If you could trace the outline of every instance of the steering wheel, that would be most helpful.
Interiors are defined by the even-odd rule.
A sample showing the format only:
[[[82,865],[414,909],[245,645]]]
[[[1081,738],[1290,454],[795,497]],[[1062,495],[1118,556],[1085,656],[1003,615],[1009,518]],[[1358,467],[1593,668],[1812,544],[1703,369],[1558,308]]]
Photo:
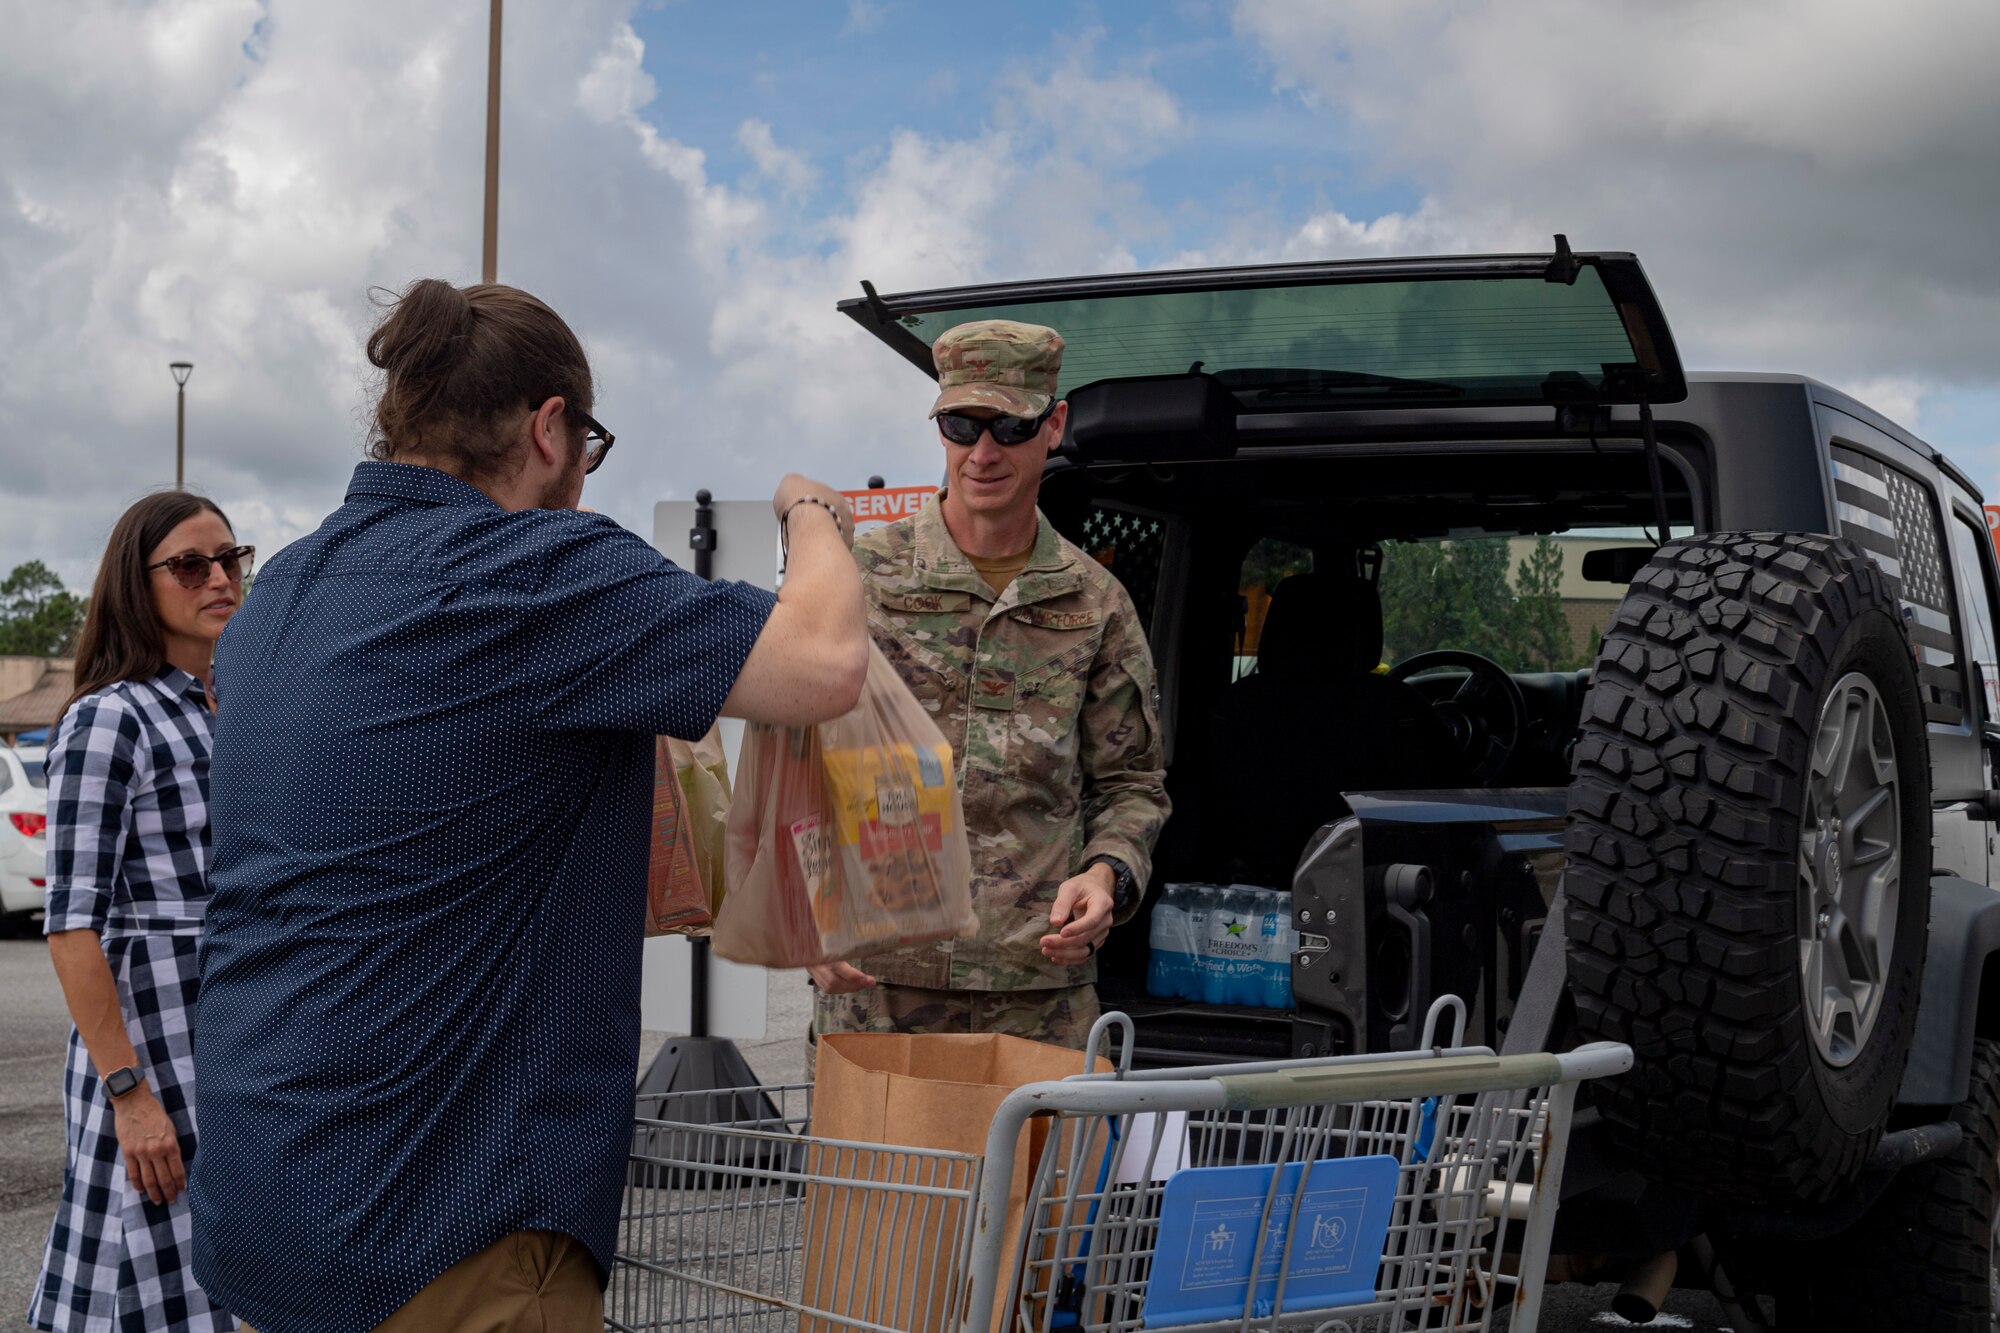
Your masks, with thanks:
[[[1449,697],[1432,700],[1432,707],[1451,734],[1471,772],[1473,785],[1484,786],[1496,780],[1520,744],[1527,713],[1520,686],[1497,662],[1475,653],[1448,648],[1417,654],[1390,669],[1388,679],[1400,681],[1449,669],[1468,672],[1465,682]]]

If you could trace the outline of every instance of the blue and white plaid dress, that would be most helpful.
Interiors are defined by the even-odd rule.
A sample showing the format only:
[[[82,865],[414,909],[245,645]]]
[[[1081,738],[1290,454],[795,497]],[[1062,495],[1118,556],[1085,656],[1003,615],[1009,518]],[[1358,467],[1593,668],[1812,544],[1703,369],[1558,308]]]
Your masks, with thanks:
[[[65,715],[48,750],[48,860],[46,933],[89,928],[100,932],[140,1067],[175,1124],[184,1161],[192,1161],[196,1139],[191,1031],[198,987],[198,950],[207,900],[207,796],[212,720],[200,681],[170,667],[149,681],[119,683],[84,697]],[[186,1192],[168,1206],[155,1206],[129,1180],[116,1137],[112,1107],[78,1035],[72,1030],[65,1069],[66,1155],[64,1187],[27,1317],[36,1328],[84,1333],[234,1329],[235,1321],[209,1301],[191,1276],[191,1230]]]

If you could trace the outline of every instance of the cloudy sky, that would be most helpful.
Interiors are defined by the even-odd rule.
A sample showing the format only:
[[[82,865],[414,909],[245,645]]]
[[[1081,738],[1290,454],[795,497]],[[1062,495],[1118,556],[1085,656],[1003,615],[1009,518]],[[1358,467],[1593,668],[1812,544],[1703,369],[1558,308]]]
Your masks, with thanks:
[[[500,276],[549,300],[583,335],[601,380],[598,415],[620,439],[584,501],[649,534],[652,503],[706,486],[722,497],[761,498],[787,467],[855,486],[873,471],[905,484],[935,479],[923,379],[832,311],[865,277],[884,289],[1201,263],[1545,248],[1556,230],[1580,247],[1640,252],[1692,367],[1805,371],[1852,390],[1961,458],[1992,496],[2000,482],[2000,85],[1986,68],[2000,32],[1993,0],[1233,0],[1026,1],[972,8],[898,0],[512,0],[506,14]],[[189,359],[189,482],[222,502],[245,539],[273,552],[337,505],[365,437],[370,287],[478,277],[487,6],[462,0],[0,0],[0,547],[0,570],[39,557],[80,583],[122,505],[173,476],[174,393],[167,362]]]

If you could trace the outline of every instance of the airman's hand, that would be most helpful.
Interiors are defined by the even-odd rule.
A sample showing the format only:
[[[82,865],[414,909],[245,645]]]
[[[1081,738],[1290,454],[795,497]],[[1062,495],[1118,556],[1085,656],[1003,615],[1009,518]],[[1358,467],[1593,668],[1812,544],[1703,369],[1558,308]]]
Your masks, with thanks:
[[[876,979],[845,962],[808,967],[808,972],[818,989],[829,994],[847,994],[870,988],[879,984]]]
[[[1061,884],[1050,914],[1050,923],[1058,932],[1041,937],[1040,950],[1051,962],[1068,966],[1081,965],[1094,955],[1110,932],[1115,902],[1116,877],[1110,866],[1100,862]]]

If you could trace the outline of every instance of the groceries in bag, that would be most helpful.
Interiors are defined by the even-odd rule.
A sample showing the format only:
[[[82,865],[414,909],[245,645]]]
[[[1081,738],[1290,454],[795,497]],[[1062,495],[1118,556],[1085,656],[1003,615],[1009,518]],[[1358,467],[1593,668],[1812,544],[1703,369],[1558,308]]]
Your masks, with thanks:
[[[843,717],[811,727],[747,726],[728,823],[727,894],[713,934],[716,953],[735,961],[789,969],[850,958],[922,941],[973,934],[978,927],[970,896],[971,863],[952,753],[941,733],[877,648],[870,644],[867,681],[858,705]]]
[[[657,737],[654,748],[654,784],[647,878],[647,903],[643,929],[646,936],[702,933],[712,924],[713,914],[705,851],[698,842],[700,833],[677,769],[671,738]]]
[[[799,1317],[799,1333],[845,1333],[869,1325],[918,1333],[954,1333],[989,1322],[967,1318],[963,1286],[955,1309],[944,1299],[964,1261],[950,1239],[964,1233],[973,1198],[949,1199],[913,1178],[908,1158],[843,1148],[839,1158],[855,1179],[882,1182],[877,1189],[858,1189],[823,1178],[806,1189],[801,1303],[839,1318]],[[819,1041],[809,1134],[818,1140],[879,1144],[970,1155],[984,1154],[993,1117],[1010,1092],[1023,1085],[1067,1078],[1086,1071],[1079,1051],[1000,1034],[830,1034]],[[1021,1129],[1015,1148],[999,1254],[1029,1253],[1028,1289],[1046,1291],[1053,1279],[1046,1235],[1021,1245],[1027,1195],[1047,1153],[1061,1162],[1102,1160],[1109,1143],[1101,1122],[1060,1121],[1037,1116]],[[1001,1277],[989,1326],[996,1333],[1018,1326],[1006,1317],[1007,1279]],[[935,1184],[951,1168],[934,1158],[922,1180]],[[1085,1209],[1076,1205],[1067,1220],[1073,1230],[1086,1225]],[[1112,1064],[1099,1056],[1094,1071],[1109,1074]]]
[[[725,853],[727,820],[731,797],[730,777],[718,726],[712,726],[701,740],[691,743],[669,738],[666,744],[684,806],[685,818],[696,868],[707,891],[710,914],[718,913],[725,893]]]

